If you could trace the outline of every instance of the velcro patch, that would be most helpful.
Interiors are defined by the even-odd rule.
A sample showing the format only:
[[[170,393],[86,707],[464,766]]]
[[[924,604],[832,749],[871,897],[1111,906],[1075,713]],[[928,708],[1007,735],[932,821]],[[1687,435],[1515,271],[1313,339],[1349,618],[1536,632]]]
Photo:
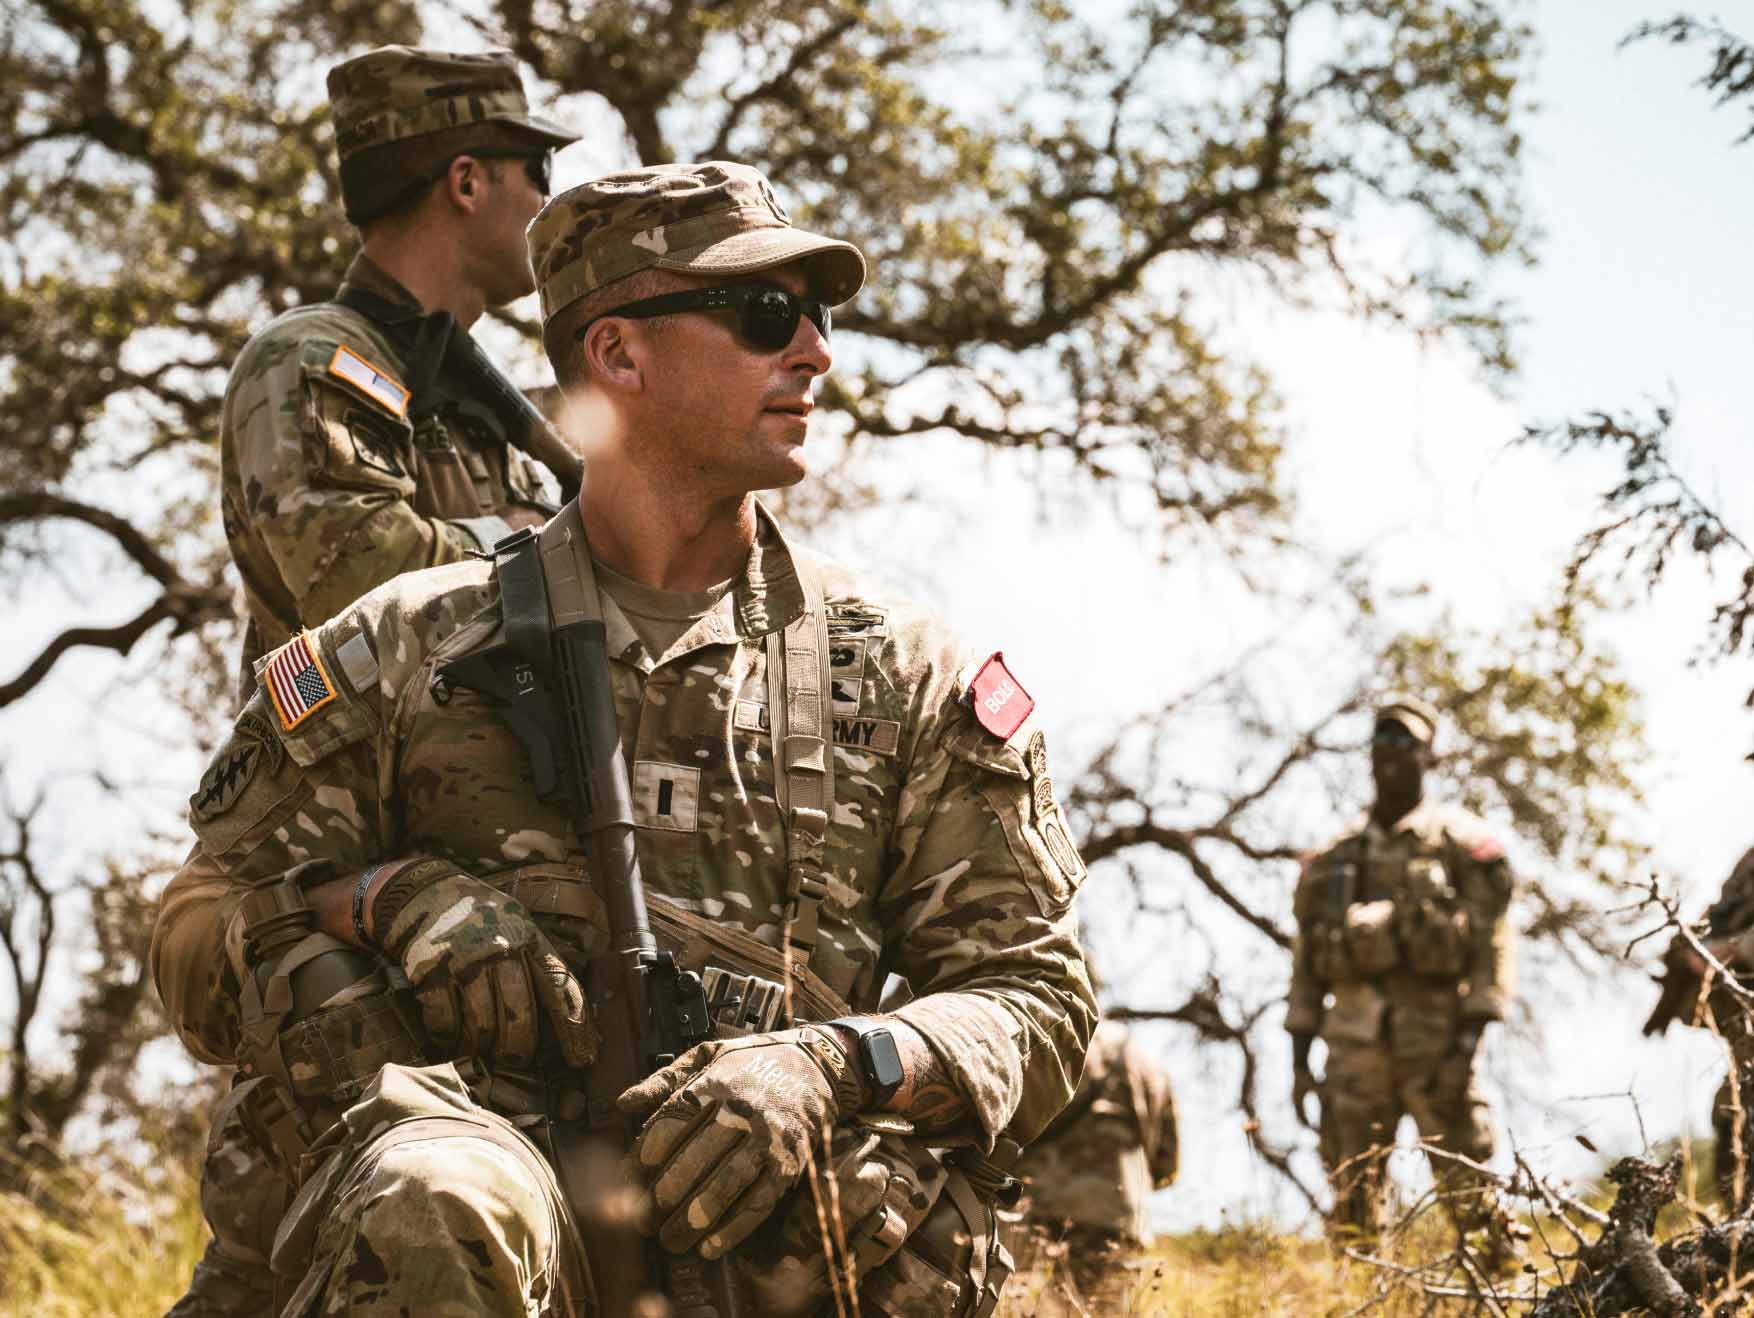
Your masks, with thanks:
[[[197,823],[211,820],[230,810],[265,762],[272,772],[277,769],[285,751],[264,720],[248,710],[239,719],[230,742],[221,749],[203,776],[196,792],[190,799],[190,814]]]
[[[406,418],[411,392],[396,380],[345,345],[339,345],[327,369],[331,375],[347,383],[366,397],[379,404],[398,418]]]
[[[1001,740],[1008,741],[1023,724],[1033,710],[1035,702],[1005,666],[1001,652],[995,651],[976,672],[970,688],[970,698],[976,719],[984,729]]]
[[[701,774],[698,768],[674,765],[655,761],[636,761],[631,783],[635,821],[641,827],[680,832],[695,832],[698,825],[698,808]]]
[[[899,721],[864,717],[837,717],[833,718],[833,743],[843,748],[889,756],[897,754],[901,726]],[[733,723],[736,729],[766,734],[769,730],[766,703],[752,700],[737,700],[735,704]]]
[[[270,655],[263,666],[261,679],[279,718],[283,732],[292,731],[318,710],[336,698],[336,689],[322,665],[317,645],[309,632],[302,632]]]

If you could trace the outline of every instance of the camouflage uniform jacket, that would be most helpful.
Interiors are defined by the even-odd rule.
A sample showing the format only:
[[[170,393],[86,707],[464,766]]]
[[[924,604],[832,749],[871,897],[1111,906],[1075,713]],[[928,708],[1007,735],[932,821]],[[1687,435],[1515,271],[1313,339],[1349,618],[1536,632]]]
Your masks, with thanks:
[[[1105,1020],[1092,1038],[1083,1077],[1073,1100],[1042,1136],[1026,1150],[1019,1172],[1028,1182],[1030,1220],[1046,1227],[1066,1222],[1115,1233],[1131,1242],[1143,1242],[1152,1236],[1148,1201],[1153,1190],[1169,1186],[1177,1175],[1179,1150],[1176,1107],[1167,1074],[1120,1023]]]
[[[242,578],[249,620],[242,663],[246,694],[254,660],[305,626],[316,626],[363,593],[402,572],[455,561],[510,532],[500,514],[511,503],[543,504],[542,483],[532,463],[505,444],[503,431],[489,409],[446,408],[411,426],[405,357],[379,324],[350,307],[331,302],[300,307],[279,316],[251,339],[231,370],[221,420],[222,517],[229,546]],[[357,286],[417,315],[421,306],[406,289],[361,253],[348,270],[341,292]]]
[[[1512,987],[1512,958],[1507,913],[1513,882],[1501,848],[1483,821],[1461,808],[1427,799],[1388,830],[1370,820],[1306,864],[1294,900],[1297,934],[1286,1028],[1293,1034],[1316,1033],[1323,1021],[1325,996],[1334,988],[1363,982],[1391,999],[1453,984],[1463,1018],[1481,1021],[1501,1018]]]
[[[1049,850],[1039,827],[1056,807],[1033,717],[1004,742],[980,727],[967,700],[968,658],[935,619],[872,588],[837,564],[811,557],[824,584],[835,690],[836,793],[825,858],[830,880],[812,969],[856,1009],[873,1010],[887,973],[899,974],[917,996],[898,1011],[933,1044],[971,1101],[981,1139],[1007,1127],[1027,1141],[1066,1104],[1078,1076],[1096,1013],[1070,906],[1084,871],[1074,852]],[[565,802],[537,800],[525,751],[498,714],[467,688],[433,694],[437,666],[495,642],[501,632],[496,568],[475,560],[399,578],[365,597],[310,637],[334,694],[290,728],[263,690],[252,698],[191,801],[198,848],[164,895],[152,947],[154,976],[180,1035],[203,1058],[227,1058],[238,1044],[236,908],[245,888],[315,855],[332,858],[345,873],[384,858],[433,853],[488,878],[536,865],[578,874],[583,854]],[[764,637],[804,612],[793,550],[763,512],[756,543],[739,583],[662,656],[647,655],[612,599],[603,599],[622,747],[633,787],[640,858],[649,890],[777,945],[786,873],[766,721]],[[550,525],[579,527],[575,504]]]

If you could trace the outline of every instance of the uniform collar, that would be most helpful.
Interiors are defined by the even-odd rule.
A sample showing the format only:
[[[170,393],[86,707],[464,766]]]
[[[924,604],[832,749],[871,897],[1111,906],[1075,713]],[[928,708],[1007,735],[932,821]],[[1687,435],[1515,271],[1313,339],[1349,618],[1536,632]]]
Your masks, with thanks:
[[[794,551],[769,512],[756,501],[756,538],[744,567],[731,591],[681,637],[666,658],[671,661],[704,646],[759,639],[792,623],[805,612],[805,598]],[[650,672],[656,656],[645,656],[635,631],[611,597],[601,594],[608,654]],[[577,500],[572,501],[553,519],[551,532],[567,536],[576,556],[588,554],[583,523]]]
[[[1427,794],[1419,803],[1391,826],[1385,827],[1378,822],[1373,815],[1367,815],[1367,830],[1378,837],[1389,838],[1404,833],[1411,833],[1424,837],[1440,807],[1431,795]]]
[[[367,256],[362,248],[354,257],[344,275],[337,297],[351,288],[363,290],[391,303],[398,309],[404,309],[415,314],[423,313],[424,308],[417,297],[404,285]]]

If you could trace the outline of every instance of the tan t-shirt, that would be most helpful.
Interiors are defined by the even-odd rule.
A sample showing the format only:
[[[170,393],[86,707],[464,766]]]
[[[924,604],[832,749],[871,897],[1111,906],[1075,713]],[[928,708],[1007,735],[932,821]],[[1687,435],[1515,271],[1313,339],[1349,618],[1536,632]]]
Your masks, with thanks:
[[[653,662],[660,662],[671,648],[696,622],[707,614],[728,594],[735,582],[734,577],[700,592],[681,592],[658,589],[630,579],[609,568],[599,560],[592,559],[600,592],[612,599],[626,617]]]

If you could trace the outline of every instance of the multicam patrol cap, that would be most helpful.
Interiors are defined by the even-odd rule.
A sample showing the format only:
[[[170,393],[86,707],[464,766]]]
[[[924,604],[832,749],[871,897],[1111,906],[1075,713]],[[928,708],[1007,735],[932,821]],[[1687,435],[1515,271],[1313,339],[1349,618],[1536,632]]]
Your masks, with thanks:
[[[866,274],[865,260],[855,245],[794,228],[766,178],[756,169],[736,162],[661,165],[604,176],[554,197],[535,218],[527,234],[545,323],[572,303],[638,271],[656,269],[707,275],[747,274],[811,257],[818,294],[832,305],[846,301],[860,289]]]
[[[1436,709],[1428,702],[1414,696],[1394,696],[1377,708],[1376,722],[1394,722],[1407,729],[1418,741],[1428,746],[1434,743],[1437,728],[1438,716]]]
[[[431,178],[456,154],[536,154],[578,141],[578,134],[530,113],[515,57],[505,49],[469,54],[392,45],[374,49],[334,67],[327,77],[348,218],[357,224],[383,212],[405,195],[413,184]]]

